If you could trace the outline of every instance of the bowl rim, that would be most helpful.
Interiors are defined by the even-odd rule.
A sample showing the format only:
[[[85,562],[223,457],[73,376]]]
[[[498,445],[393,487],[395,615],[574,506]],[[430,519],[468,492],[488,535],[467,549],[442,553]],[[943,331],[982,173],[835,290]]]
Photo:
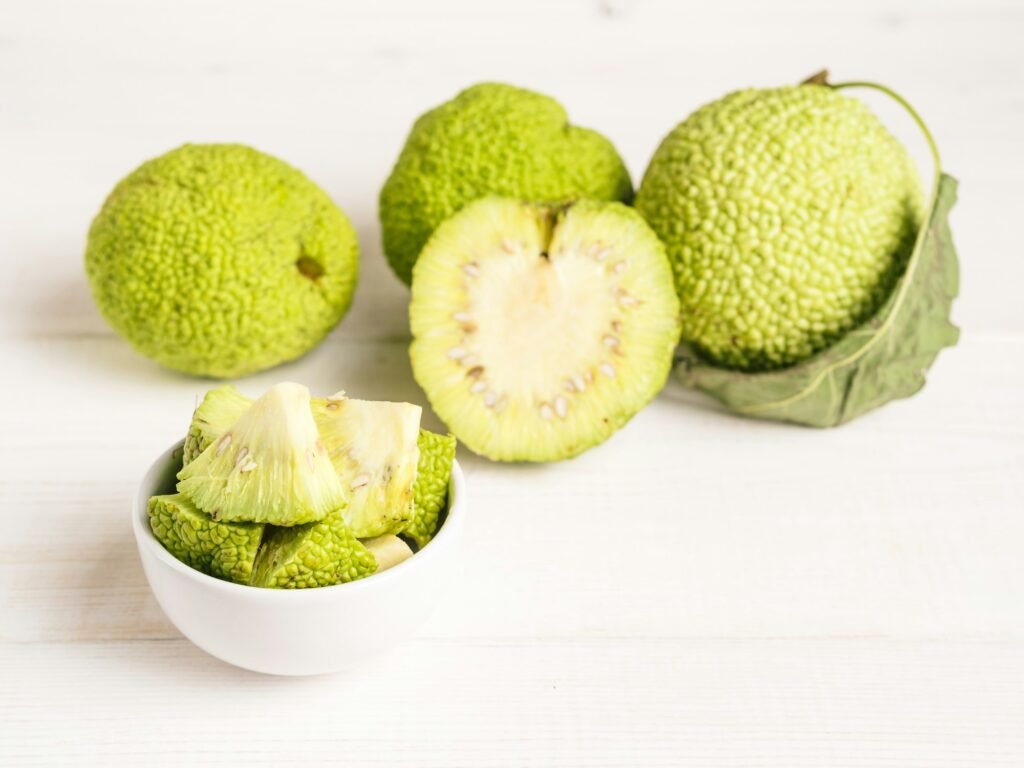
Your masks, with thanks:
[[[181,438],[164,451],[149,465],[137,487],[132,503],[132,528],[141,557],[143,550],[184,577],[197,582],[200,586],[244,597],[274,601],[321,600],[340,594],[375,588],[389,581],[410,577],[430,560],[442,557],[456,535],[456,526],[462,523],[466,505],[466,491],[464,474],[457,460],[453,460],[451,476],[449,482],[448,509],[445,521],[425,547],[402,562],[386,570],[355,581],[323,587],[299,589],[276,589],[259,587],[222,580],[188,566],[169,553],[155,536],[148,524],[148,501],[152,494],[152,475],[172,459],[174,453],[182,449],[185,441]]]

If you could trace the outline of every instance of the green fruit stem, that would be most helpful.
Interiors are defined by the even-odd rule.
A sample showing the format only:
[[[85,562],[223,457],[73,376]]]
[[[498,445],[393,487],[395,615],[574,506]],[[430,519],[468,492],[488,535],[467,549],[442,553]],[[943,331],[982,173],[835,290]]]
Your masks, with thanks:
[[[920,226],[905,277],[902,281],[898,298],[898,304],[902,302],[911,280],[909,278],[916,266],[920,250],[937,203],[941,179],[943,175],[938,147],[929,129],[921,116],[901,95],[884,85],[869,81],[851,81],[827,86],[837,90],[852,88],[864,88],[873,89],[888,96],[901,105],[916,123],[922,132],[930,149],[935,167],[932,189],[926,215]],[[887,327],[896,313],[891,313],[883,327]]]
[[[881,84],[869,81],[851,81],[827,85],[835,90],[840,90],[850,88],[864,88],[873,89],[885,94],[902,106],[920,128],[929,146],[936,170],[934,188],[938,189],[938,180],[942,171],[939,151],[935,141],[929,129],[920,114],[900,95],[888,87]]]

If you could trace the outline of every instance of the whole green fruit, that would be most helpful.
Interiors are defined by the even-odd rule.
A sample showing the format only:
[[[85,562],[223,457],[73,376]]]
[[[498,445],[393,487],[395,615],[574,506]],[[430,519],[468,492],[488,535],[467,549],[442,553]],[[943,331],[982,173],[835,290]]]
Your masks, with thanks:
[[[199,376],[239,377],[298,357],[322,340],[344,315],[350,305],[358,273],[358,242],[350,222],[323,191],[299,171],[273,157],[242,145],[186,145],[142,165],[117,185],[92,223],[84,260],[95,301],[108,322],[139,351],[170,368]]]
[[[469,202],[485,196],[496,195],[539,201],[561,201],[582,198],[628,202],[632,197],[632,181],[618,153],[606,138],[591,130],[571,125],[561,104],[544,95],[504,84],[484,83],[470,87],[418,119],[379,197],[384,250],[395,273],[404,283],[410,284],[413,265],[434,229]]]
[[[656,151],[637,194],[636,206],[666,244],[682,305],[683,339],[710,361],[726,367],[752,371],[786,367],[816,354],[868,318],[880,305],[904,269],[923,215],[922,191],[915,167],[905,149],[864,104],[822,85],[807,85],[735,92],[698,110],[671,132]]]

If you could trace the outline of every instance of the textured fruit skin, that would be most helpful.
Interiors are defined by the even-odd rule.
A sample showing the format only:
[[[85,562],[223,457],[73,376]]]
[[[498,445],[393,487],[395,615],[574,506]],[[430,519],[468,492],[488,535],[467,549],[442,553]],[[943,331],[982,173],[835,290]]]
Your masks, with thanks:
[[[315,523],[289,528],[269,527],[256,560],[251,585],[260,587],[291,589],[320,587],[353,581],[370,575],[376,571],[377,565],[375,558],[355,537],[338,511]]]
[[[151,530],[169,553],[190,567],[218,578],[244,584],[248,583],[252,575],[254,561],[262,539],[264,528],[262,524],[216,522],[199,510],[182,494],[150,497],[148,511]]]
[[[683,339],[710,361],[726,367],[752,371],[784,367],[813,356],[869,317],[885,298],[906,264],[924,211],[921,184],[908,153],[864,104],[818,84],[735,92],[698,110],[672,131],[656,151],[637,194],[636,206],[667,246],[682,306]]]
[[[545,201],[558,201],[586,197],[603,200],[630,201],[633,191],[629,174],[613,145],[605,137],[591,130],[570,125],[565,110],[553,99],[531,91],[497,83],[480,83],[461,92],[453,99],[422,115],[416,122],[379,197],[384,250],[396,275],[407,284],[411,282],[413,264],[435,228],[470,201],[490,194]]]
[[[186,145],[141,165],[115,187],[91,225],[84,262],[94,298],[105,319],[141,353],[172,369],[196,375],[220,378],[241,376],[297,358],[319,342],[340,320],[350,305],[358,274],[358,244],[351,223],[320,188],[297,170],[271,156],[241,145]]]
[[[183,447],[183,464],[188,464],[204,451],[211,443],[222,435],[236,422],[252,403],[250,399],[241,394],[232,385],[224,385],[208,391],[194,413]]]
[[[477,454],[499,461],[551,462],[571,458],[607,440],[659,394],[668,377],[679,338],[679,305],[665,248],[638,212],[621,203],[583,200],[564,206],[525,203],[509,198],[489,197],[474,201],[438,227],[416,263],[409,311],[412,340],[410,355],[413,372],[435,411],[461,443]],[[549,325],[532,330],[527,350],[509,351],[515,328],[498,335],[484,326],[496,319],[499,304],[509,315],[524,306],[548,309],[548,288],[575,287],[577,278],[604,281],[580,299],[607,309],[608,326],[595,330],[592,343],[600,351],[573,369],[568,361],[588,345],[575,337],[581,325],[580,300],[569,317],[548,318]],[[453,318],[488,273],[526,252],[535,271],[549,271],[545,291],[507,290],[505,280],[497,286],[502,295],[473,314],[474,331],[465,332]],[[544,384],[522,398],[510,397],[504,410],[487,404],[489,393],[500,403],[505,390],[489,378],[491,369],[510,366],[521,371],[539,371]],[[452,357],[451,350],[466,350],[485,373],[473,380],[462,356]],[[469,334],[494,340],[486,349],[474,347]],[[570,380],[586,381],[570,392],[565,388]],[[554,412],[560,400],[567,405],[564,416]],[[475,395],[469,387],[477,383],[485,384]]]
[[[440,514],[446,507],[450,480],[457,442],[453,435],[441,435],[421,429],[418,437],[419,458],[414,493],[414,509],[413,516],[404,529],[403,535],[415,541],[418,549],[426,545],[436,532]]]

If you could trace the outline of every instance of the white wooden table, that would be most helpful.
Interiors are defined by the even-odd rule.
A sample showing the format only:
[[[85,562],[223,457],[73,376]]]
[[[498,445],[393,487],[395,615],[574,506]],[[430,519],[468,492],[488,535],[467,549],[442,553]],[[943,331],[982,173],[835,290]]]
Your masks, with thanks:
[[[0,402],[0,764],[463,766],[967,767],[1024,766],[1024,270],[1019,234],[1024,183],[1024,4],[1006,1],[724,2],[701,8],[656,1],[345,3],[69,2],[0,4]],[[161,371],[112,334],[92,305],[80,262],[88,223],[114,182],[141,161],[186,141],[238,140],[282,156],[319,181],[355,221],[364,249],[364,276],[351,314],[324,345],[298,363],[238,383],[253,393],[282,378],[303,381],[315,390],[423,402],[405,359],[407,291],[389,274],[380,253],[375,197],[414,117],[473,81],[500,78],[559,96],[577,122],[605,131],[619,145],[637,180],[658,140],[692,108],[735,87],[793,82],[826,65],[841,79],[879,79],[904,92],[929,120],[962,195],[952,220],[963,263],[963,291],[955,310],[963,342],[941,356],[923,393],[834,431],[815,431],[736,419],[674,386],[605,446],[561,466],[499,466],[461,453],[473,496],[463,576],[421,633],[391,657],[352,676],[277,680],[232,669],[195,649],[170,626],[148,592],[131,538],[127,508],[134,485],[150,459],[180,434],[205,383]],[[920,141],[897,111],[872,98],[902,137],[919,149]]]

